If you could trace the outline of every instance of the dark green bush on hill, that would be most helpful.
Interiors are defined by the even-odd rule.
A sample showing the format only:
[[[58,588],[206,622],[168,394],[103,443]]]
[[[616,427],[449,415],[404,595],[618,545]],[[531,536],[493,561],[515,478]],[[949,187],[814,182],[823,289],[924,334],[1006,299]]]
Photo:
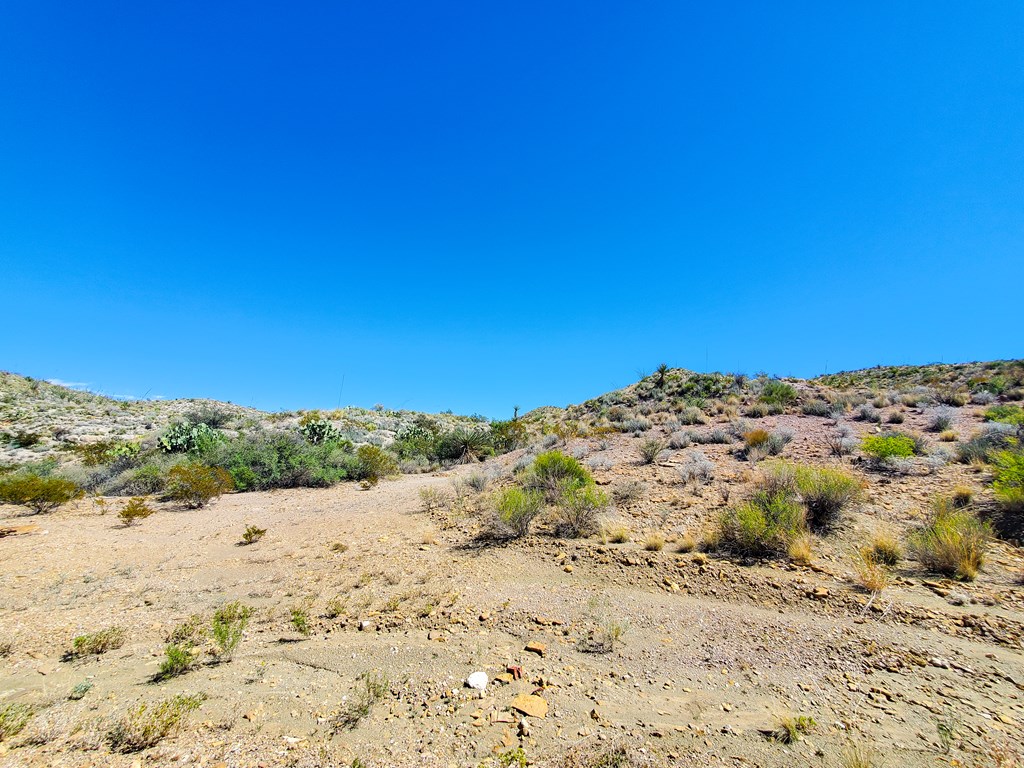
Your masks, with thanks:
[[[347,479],[355,479],[359,473],[359,461],[353,452],[351,444],[346,441],[331,441],[313,445],[296,433],[274,432],[257,432],[215,444],[201,455],[208,464],[224,468],[231,476],[238,491],[299,487],[326,487]]]

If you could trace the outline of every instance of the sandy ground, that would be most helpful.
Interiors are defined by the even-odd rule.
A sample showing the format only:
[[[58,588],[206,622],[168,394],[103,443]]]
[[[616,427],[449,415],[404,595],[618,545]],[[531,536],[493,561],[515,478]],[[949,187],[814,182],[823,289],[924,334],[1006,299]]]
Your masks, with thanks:
[[[569,765],[622,748],[637,765],[842,765],[851,743],[874,750],[874,765],[1005,765],[1024,739],[1024,599],[1015,576],[1023,563],[1020,550],[998,542],[980,579],[966,586],[931,576],[904,562],[890,588],[873,600],[855,585],[851,553],[870,531],[907,529],[932,494],[965,482],[981,490],[983,481],[961,465],[948,465],[931,474],[883,476],[853,467],[868,483],[867,500],[829,541],[816,541],[813,565],[747,564],[698,553],[678,553],[671,541],[686,531],[696,534],[748,481],[751,468],[726,445],[699,446],[716,464],[716,480],[707,487],[683,487],[676,469],[691,449],[671,452],[653,466],[638,465],[634,437],[618,435],[564,446],[610,465],[594,474],[608,490],[632,477],[647,483],[643,497],[614,513],[633,532],[629,543],[558,539],[544,533],[498,546],[478,546],[474,540],[487,497],[464,488],[456,502],[453,484],[475,472],[502,478],[520,458],[519,453],[445,473],[405,476],[364,492],[355,485],[224,496],[203,510],[166,507],[131,529],[119,526],[114,499],[105,515],[89,500],[38,518],[0,507],[0,526],[39,526],[0,539],[0,641],[10,645],[0,663],[0,704],[28,702],[37,712],[23,732],[0,745],[0,764],[7,766],[283,766],[288,765],[475,766],[519,746],[531,761]],[[231,599],[256,609],[244,639],[230,663],[206,663],[180,677],[153,683],[169,631],[195,614],[208,615]],[[141,754],[110,754],[103,740],[111,724],[136,704],[200,691],[209,698],[177,733]],[[763,420],[797,432],[787,456],[824,463],[824,419],[788,416]],[[75,635],[117,625],[128,631],[123,647],[87,659],[63,660]],[[387,681],[384,697],[352,728],[339,728],[337,720],[358,696],[367,672]],[[787,745],[765,738],[782,716],[813,717],[814,724],[800,741]],[[609,653],[589,652],[593,632],[616,626],[625,631]],[[536,694],[549,706],[545,717],[509,711],[519,694]],[[426,512],[419,492],[434,487],[450,499],[443,509]],[[242,530],[251,522],[269,531],[256,545],[238,546]],[[644,535],[659,530],[671,540],[662,551],[645,551]],[[492,681],[481,695],[464,684],[472,672],[485,671]],[[293,608],[307,611],[311,632],[303,636],[290,623]],[[68,700],[71,689],[86,680],[94,686],[79,701]],[[510,666],[522,667],[521,680],[495,681]],[[530,642],[543,644],[543,655],[525,649]]]

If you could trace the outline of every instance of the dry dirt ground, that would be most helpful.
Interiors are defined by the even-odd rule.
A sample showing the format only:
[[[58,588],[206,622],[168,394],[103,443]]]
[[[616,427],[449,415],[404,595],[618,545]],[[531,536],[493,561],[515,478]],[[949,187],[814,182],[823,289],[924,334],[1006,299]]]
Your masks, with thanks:
[[[544,532],[501,545],[476,544],[485,497],[459,483],[473,473],[488,472],[493,488],[521,458],[521,452],[445,473],[404,476],[364,492],[354,485],[226,496],[198,511],[165,506],[135,527],[119,526],[114,499],[105,515],[88,499],[46,516],[23,516],[13,507],[0,508],[0,527],[29,526],[0,540],[0,704],[27,703],[37,712],[22,733],[0,744],[0,766],[461,766],[498,765],[497,756],[520,746],[529,761],[554,765],[848,766],[853,744],[872,754],[874,766],[1008,765],[1024,740],[1024,597],[1016,576],[1024,563],[1021,550],[999,542],[977,582],[964,585],[928,575],[907,560],[883,594],[872,598],[856,585],[852,552],[873,530],[907,531],[933,494],[967,483],[982,495],[983,479],[955,463],[909,476],[882,475],[851,466],[868,484],[866,500],[829,540],[816,540],[812,566],[742,562],[678,550],[674,540],[699,532],[727,502],[740,497],[752,471],[730,445],[697,446],[716,463],[716,480],[705,487],[684,486],[676,468],[694,448],[670,452],[655,465],[641,466],[631,435],[572,441],[564,448],[601,460],[595,477],[608,490],[632,478],[647,483],[641,497],[613,513],[633,533],[626,543],[557,539]],[[206,663],[174,679],[153,683],[169,632],[194,614],[208,615],[231,599],[256,609],[244,638],[230,663]],[[180,693],[204,693],[208,698],[174,735],[140,754],[112,754],[104,743],[111,724],[140,702],[156,702]],[[826,419],[782,415],[762,423],[795,431],[787,457],[824,463]],[[74,636],[115,625],[128,630],[123,647],[86,659],[62,660]],[[383,698],[355,723],[342,721],[365,687],[365,674],[387,686]],[[799,715],[815,721],[801,740],[786,745],[767,737],[782,717]],[[518,694],[535,694],[548,705],[546,716],[525,716],[509,709]],[[593,653],[594,632],[624,630],[611,652]],[[449,497],[444,507],[426,512],[419,492],[432,487]],[[239,546],[242,530],[251,522],[269,531],[256,545]],[[670,540],[660,552],[644,549],[645,534],[658,531]],[[308,612],[310,632],[304,636],[290,622],[293,609]],[[478,670],[492,680],[481,695],[464,684]],[[86,680],[94,686],[81,699],[68,700],[70,690]],[[522,667],[522,679],[495,680],[511,666]]]

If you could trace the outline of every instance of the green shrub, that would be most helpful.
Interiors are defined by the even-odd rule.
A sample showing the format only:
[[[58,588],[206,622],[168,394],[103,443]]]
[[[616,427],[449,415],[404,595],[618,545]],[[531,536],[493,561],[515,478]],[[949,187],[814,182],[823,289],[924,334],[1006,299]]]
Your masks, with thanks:
[[[71,449],[85,466],[97,466],[109,463],[117,459],[132,459],[139,454],[141,447],[138,443],[115,440],[100,441],[75,445]]]
[[[917,447],[914,439],[901,433],[891,433],[880,435],[867,435],[862,438],[862,451],[876,461],[883,462],[896,458],[914,457]]]
[[[290,622],[292,626],[296,631],[305,636],[309,636],[311,633],[308,610],[304,607],[300,606],[295,606],[290,611]]]
[[[504,490],[498,493],[495,498],[495,508],[498,521],[517,537],[526,536],[529,532],[530,525],[543,508],[543,495],[535,490],[529,490],[516,486]]]
[[[144,499],[140,497],[134,497],[119,511],[118,516],[126,528],[133,525],[139,520],[144,519],[154,513],[154,510],[146,504]]]
[[[250,607],[244,605],[237,600],[222,606],[215,611],[211,623],[211,635],[216,648],[215,655],[219,661],[227,661],[240,643],[253,611]]]
[[[985,411],[984,416],[986,420],[996,422],[1009,424],[1024,428],[1024,409],[1020,405],[1010,404],[1000,404],[991,407]]]
[[[571,484],[564,489],[557,502],[560,532],[571,537],[588,536],[597,530],[597,520],[599,513],[608,507],[608,496],[593,484],[580,486]]]
[[[108,651],[118,649],[123,646],[127,634],[125,628],[114,626],[98,632],[76,636],[72,642],[72,649],[68,652],[67,657],[72,658],[79,658],[91,655],[100,655]]]
[[[1013,446],[1014,437],[1011,428],[1000,424],[989,424],[966,441],[960,442],[957,446],[957,459],[962,463],[970,463],[974,461],[988,462],[996,452],[1008,449]]]
[[[154,747],[166,737],[176,731],[187,717],[201,706],[206,697],[202,695],[179,695],[152,706],[142,703],[129,710],[126,715],[113,726],[107,735],[107,741],[112,751],[120,753],[133,753]]]
[[[219,432],[205,423],[193,423],[186,421],[170,425],[158,439],[158,444],[161,450],[170,453],[202,452],[208,450],[217,442],[223,438]]]
[[[991,527],[969,510],[955,508],[949,499],[941,498],[934,503],[931,517],[925,526],[911,534],[909,541],[911,552],[929,570],[959,579],[969,581],[973,580],[983,563],[991,535]]]
[[[250,545],[255,543],[262,539],[267,530],[254,525],[248,525],[245,529],[240,543],[243,545]]]
[[[220,467],[213,467],[197,462],[189,462],[172,468],[168,473],[167,494],[169,498],[182,502],[189,509],[201,508],[224,493],[231,491],[234,487],[231,475]]]
[[[182,675],[195,667],[198,663],[198,651],[193,643],[187,642],[180,643],[170,643],[165,646],[164,653],[164,658],[160,665],[157,679],[163,680]]]
[[[667,445],[664,441],[656,439],[649,439],[641,442],[638,450],[642,464],[653,464],[658,458],[661,453],[665,450]]]
[[[568,487],[582,487],[593,483],[593,479],[589,472],[578,460],[559,451],[548,451],[537,456],[532,464],[525,484],[529,487],[542,491],[550,502],[554,503]]]
[[[807,523],[813,531],[827,531],[833,527],[842,511],[861,497],[861,483],[849,474],[839,469],[800,465],[795,468],[795,480],[796,488],[807,510]]]
[[[360,473],[360,462],[347,441],[329,441],[315,446],[294,433],[276,432],[260,433],[245,435],[218,445],[204,456],[207,463],[225,469],[231,476],[236,488],[241,491],[302,487],[328,487],[346,479],[356,479]]]
[[[0,478],[0,502],[28,507],[35,514],[51,512],[70,501],[82,498],[84,492],[73,482],[64,478],[26,473],[14,473]]]
[[[1005,509],[1016,512],[1024,511],[1024,452],[1018,449],[1013,451],[1007,450],[996,453],[993,458],[993,481],[992,486],[997,500]]]
[[[399,469],[397,461],[391,454],[378,446],[367,444],[359,447],[357,451],[358,467],[355,478],[367,481],[375,485],[381,478],[398,474]]]
[[[717,539],[719,548],[739,555],[761,557],[785,554],[792,543],[807,535],[807,524],[804,510],[791,493],[783,491],[773,493],[758,491],[751,499],[728,510],[720,517]]]
[[[33,714],[33,710],[30,705],[16,703],[0,704],[0,742],[10,738],[21,732],[27,724]]]
[[[517,419],[506,421],[495,421],[490,424],[490,441],[495,451],[499,453],[506,453],[525,445],[529,438],[528,432],[524,423]]]
[[[797,400],[798,396],[797,390],[791,385],[779,380],[773,379],[765,382],[761,390],[760,399],[764,403],[784,406],[792,404]]]

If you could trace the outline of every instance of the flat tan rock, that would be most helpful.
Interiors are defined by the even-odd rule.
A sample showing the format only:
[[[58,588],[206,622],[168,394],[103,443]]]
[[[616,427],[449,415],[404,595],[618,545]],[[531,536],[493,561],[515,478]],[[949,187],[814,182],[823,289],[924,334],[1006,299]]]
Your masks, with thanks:
[[[545,718],[548,711],[549,705],[544,699],[539,696],[528,694],[520,694],[514,698],[511,704],[511,708],[525,715],[532,717]]]

